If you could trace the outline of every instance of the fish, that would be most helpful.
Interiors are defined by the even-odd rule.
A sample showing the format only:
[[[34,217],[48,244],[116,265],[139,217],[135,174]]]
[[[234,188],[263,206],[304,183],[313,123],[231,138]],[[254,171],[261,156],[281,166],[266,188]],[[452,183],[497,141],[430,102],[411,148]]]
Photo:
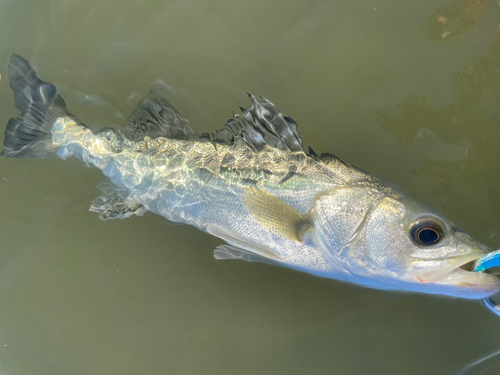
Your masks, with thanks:
[[[197,134],[186,120],[170,104],[161,86],[153,85],[147,97],[139,103],[128,119],[128,125],[120,129],[107,128],[92,130],[70,113],[54,85],[41,80],[26,59],[13,53],[9,67],[9,80],[20,116],[10,119],[6,127],[2,157],[9,158],[77,157],[87,165],[99,168],[108,180],[98,186],[103,193],[91,203],[90,211],[96,212],[102,220],[123,219],[151,212],[174,222],[190,225],[225,241],[213,251],[217,260],[240,260],[276,265],[318,276],[378,289],[425,293],[471,299],[487,298],[500,290],[500,279],[492,274],[474,272],[474,263],[492,251],[443,215],[418,201],[389,181],[348,164],[329,153],[318,154],[310,147],[305,150],[295,120],[282,114],[269,100],[248,94],[252,106],[233,116],[221,129],[213,133]]]

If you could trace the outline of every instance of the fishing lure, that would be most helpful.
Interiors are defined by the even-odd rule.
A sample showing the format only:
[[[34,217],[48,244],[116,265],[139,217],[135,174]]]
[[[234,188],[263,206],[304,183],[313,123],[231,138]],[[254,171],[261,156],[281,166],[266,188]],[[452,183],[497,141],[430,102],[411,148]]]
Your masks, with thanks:
[[[478,260],[474,268],[474,271],[479,273],[487,271],[489,269],[500,266],[500,250],[497,250],[487,254]],[[500,316],[500,304],[494,301],[491,297],[487,297],[482,300],[483,304],[492,312],[498,316]]]

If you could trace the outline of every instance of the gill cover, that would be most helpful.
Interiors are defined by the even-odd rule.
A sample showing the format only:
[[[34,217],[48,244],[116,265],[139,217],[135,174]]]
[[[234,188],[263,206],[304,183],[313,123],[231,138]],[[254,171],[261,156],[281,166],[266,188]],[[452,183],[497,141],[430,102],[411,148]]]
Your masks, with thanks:
[[[335,269],[351,279],[353,275],[366,276],[386,273],[382,265],[373,260],[370,251],[382,240],[386,238],[386,233],[381,233],[385,226],[380,221],[382,217],[379,206],[385,197],[378,190],[365,187],[346,187],[332,190],[316,198],[315,206],[311,213],[314,224],[316,241],[326,257]],[[379,261],[384,261],[384,246],[375,254]],[[391,223],[387,223],[389,226],[400,220],[397,216],[392,218]],[[373,223],[379,223],[378,227]]]

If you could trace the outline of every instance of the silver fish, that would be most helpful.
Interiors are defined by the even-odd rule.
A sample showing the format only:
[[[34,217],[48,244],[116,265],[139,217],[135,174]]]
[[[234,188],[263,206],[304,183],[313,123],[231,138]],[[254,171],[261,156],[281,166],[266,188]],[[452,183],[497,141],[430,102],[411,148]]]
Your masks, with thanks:
[[[226,241],[214,251],[215,259],[237,259],[283,266],[322,277],[341,280],[377,289],[412,291],[474,299],[485,298],[500,290],[500,279],[490,274],[471,272],[474,262],[491,250],[461,230],[451,221],[413,198],[391,183],[347,164],[329,154],[318,155],[311,149],[305,152],[294,120],[282,115],[274,105],[265,98],[259,101],[249,94],[252,106],[229,121],[223,129],[213,134],[198,135],[162,95],[161,87],[153,87],[147,98],[141,101],[130,117],[127,128],[93,131],[68,112],[54,85],[40,80],[26,60],[15,54],[11,58],[9,76],[20,117],[10,120],[6,128],[3,155],[8,158],[46,157],[54,153],[64,159],[73,156],[100,169],[111,181],[101,186],[103,194],[92,203],[91,210],[98,212],[103,220],[128,217],[150,211],[173,221],[191,225]]]

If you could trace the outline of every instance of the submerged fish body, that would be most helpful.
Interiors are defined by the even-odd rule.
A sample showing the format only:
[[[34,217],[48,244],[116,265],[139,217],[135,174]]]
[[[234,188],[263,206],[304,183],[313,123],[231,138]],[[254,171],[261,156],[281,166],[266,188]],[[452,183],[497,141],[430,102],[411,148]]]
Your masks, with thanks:
[[[21,116],[10,120],[6,129],[3,157],[44,157],[54,153],[64,159],[73,156],[100,169],[112,182],[100,186],[104,194],[93,202],[91,210],[99,213],[102,219],[124,218],[150,211],[173,221],[192,225],[226,241],[214,251],[216,259],[237,259],[275,264],[324,277],[346,281],[374,288],[413,291],[477,299],[486,297],[500,290],[500,280],[493,275],[470,272],[463,266],[478,259],[491,250],[456,227],[454,223],[417,201],[389,182],[344,163],[330,154],[317,155],[311,150],[304,152],[296,124],[265,99],[260,102],[250,95],[252,107],[231,119],[223,129],[213,134],[197,135],[186,120],[181,117],[155,87],[129,118],[129,126],[123,129],[92,131],[66,110],[65,104],[53,85],[40,80],[25,59],[13,54],[10,67],[10,81]]]

